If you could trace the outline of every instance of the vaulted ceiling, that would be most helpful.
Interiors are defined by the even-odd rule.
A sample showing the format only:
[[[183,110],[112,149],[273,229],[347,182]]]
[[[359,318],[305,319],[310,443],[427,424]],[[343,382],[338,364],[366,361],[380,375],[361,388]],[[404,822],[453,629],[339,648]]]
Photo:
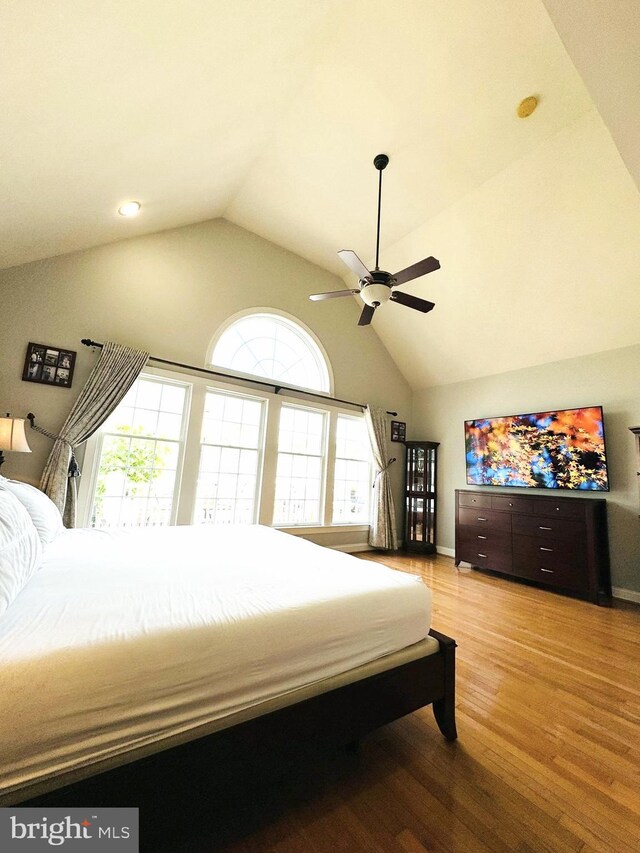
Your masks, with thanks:
[[[336,258],[337,249],[354,248],[367,264],[373,260],[377,177],[371,159],[382,151],[392,158],[385,175],[381,265],[393,271],[433,253],[443,269],[404,288],[437,304],[426,317],[394,304],[377,313],[371,329],[354,329],[353,335],[377,333],[411,384],[417,388],[639,342],[640,196],[630,174],[638,165],[628,153],[625,164],[603,119],[617,76],[600,56],[602,74],[589,66],[589,38],[567,14],[580,3],[545,1],[551,15],[565,15],[557,28],[540,0],[234,0],[228,3],[194,0],[165,4],[152,0],[59,0],[55,3],[24,0],[1,5],[0,264],[4,267],[205,219],[224,217],[342,276],[351,287],[356,283]],[[515,105],[530,93],[540,97],[538,110],[526,120],[516,118]],[[143,213],[133,221],[117,216],[116,208],[131,197],[143,202]],[[624,26],[625,52],[638,43],[640,27]],[[633,125],[626,123],[620,152],[632,151]],[[579,74],[560,36],[579,53]],[[621,40],[609,26],[610,52]],[[631,79],[639,67],[623,65]]]

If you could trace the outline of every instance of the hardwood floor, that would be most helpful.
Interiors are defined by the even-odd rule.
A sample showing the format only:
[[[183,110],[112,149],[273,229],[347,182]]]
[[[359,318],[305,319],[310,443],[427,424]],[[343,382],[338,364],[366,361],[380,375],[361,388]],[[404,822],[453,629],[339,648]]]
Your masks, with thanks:
[[[448,743],[437,729],[430,706],[365,737],[359,748],[306,757],[293,767],[270,766],[270,775],[234,781],[215,770],[196,740],[189,761],[183,752],[167,753],[169,771],[98,776],[83,783],[82,804],[75,788],[45,796],[44,805],[139,805],[142,853],[259,853],[356,853],[370,851],[406,853],[541,853],[545,851],[640,852],[640,607],[619,602],[609,609],[480,572],[456,570],[450,558],[385,557],[366,552],[362,557],[422,576],[433,592],[433,627],[457,640],[457,742]]]
[[[220,795],[185,837],[185,823],[168,845],[175,851],[315,851],[402,851],[406,853],[496,851],[531,853],[542,851],[640,851],[640,607],[618,603],[611,610],[478,572],[457,572],[450,558],[390,557],[360,555],[422,576],[434,592],[433,626],[458,641],[457,716],[459,740],[449,745],[437,730],[430,707],[398,721],[365,739],[357,752],[330,755],[297,768],[278,781]]]

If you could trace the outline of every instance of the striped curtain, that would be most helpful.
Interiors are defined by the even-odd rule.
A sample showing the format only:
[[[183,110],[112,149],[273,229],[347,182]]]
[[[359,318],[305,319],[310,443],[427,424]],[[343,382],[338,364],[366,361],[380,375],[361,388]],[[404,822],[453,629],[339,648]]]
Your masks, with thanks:
[[[365,418],[375,463],[378,470],[376,476],[374,486],[374,507],[373,522],[369,537],[369,544],[373,547],[388,550],[398,550],[398,541],[395,518],[395,510],[389,472],[389,468],[392,463],[386,456],[387,415],[385,410],[368,405],[365,410]]]
[[[73,452],[76,447],[84,443],[108,418],[125,396],[139,375],[149,357],[148,353],[107,341],[103,347],[100,357],[56,438],[41,478],[40,487],[60,509],[66,527],[76,527],[76,479],[78,471]]]

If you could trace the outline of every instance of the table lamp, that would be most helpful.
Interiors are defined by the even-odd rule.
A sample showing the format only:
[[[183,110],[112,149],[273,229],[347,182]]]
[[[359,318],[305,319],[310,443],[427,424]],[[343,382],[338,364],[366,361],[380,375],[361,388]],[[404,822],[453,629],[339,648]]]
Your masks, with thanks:
[[[24,424],[26,420],[19,418],[12,418],[8,412],[6,417],[0,417],[0,468],[5,460],[3,451],[32,452],[26,440]]]

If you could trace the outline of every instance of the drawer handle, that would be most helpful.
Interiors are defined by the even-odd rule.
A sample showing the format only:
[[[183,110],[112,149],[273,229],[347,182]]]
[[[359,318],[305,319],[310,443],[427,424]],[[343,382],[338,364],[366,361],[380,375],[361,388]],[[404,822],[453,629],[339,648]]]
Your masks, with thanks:
[[[477,538],[482,540],[486,540],[487,538],[487,537],[482,535],[478,535]]]
[[[547,552],[553,552],[553,549],[540,546],[539,550]]]
[[[487,518],[483,517],[478,517],[477,521],[486,522],[487,520]]]
[[[508,504],[510,508],[511,506],[512,508],[513,504],[511,502]]]
[[[554,571],[546,568],[542,568],[541,566],[541,571],[547,573],[554,573]]]
[[[553,528],[545,526],[539,526],[539,529],[542,530],[548,531],[552,531]]]
[[[482,558],[487,558],[487,556],[486,554],[478,553],[478,556]]]

